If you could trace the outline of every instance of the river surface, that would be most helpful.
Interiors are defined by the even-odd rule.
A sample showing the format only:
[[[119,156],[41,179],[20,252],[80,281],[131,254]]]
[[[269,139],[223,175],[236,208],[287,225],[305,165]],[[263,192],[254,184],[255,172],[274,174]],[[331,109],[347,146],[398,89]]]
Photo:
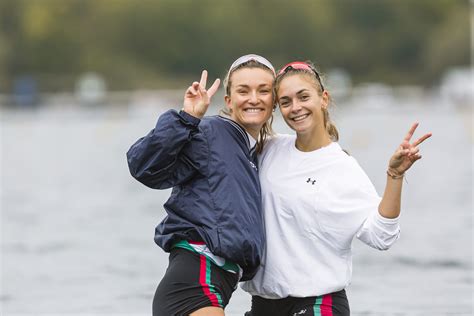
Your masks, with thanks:
[[[154,291],[167,266],[167,255],[153,242],[154,226],[165,216],[162,206],[171,191],[150,190],[129,176],[125,154],[131,144],[152,129],[157,117],[170,103],[158,100],[138,106],[77,107],[72,105],[52,105],[30,110],[1,109],[1,282],[0,303],[2,315],[151,315],[151,303]],[[421,145],[423,157],[408,173],[403,191],[402,230],[401,238],[389,251],[379,252],[355,240],[352,283],[347,290],[353,315],[473,315],[473,217],[472,206],[473,146],[472,107],[458,107],[438,104],[432,99],[414,99],[398,104],[348,102],[338,105],[333,114],[341,136],[341,145],[355,157],[372,180],[379,194],[383,193],[386,167],[389,157],[404,137],[412,122],[420,121],[418,136],[425,132],[433,132],[433,137]],[[249,309],[250,297],[240,289],[235,292],[225,315],[241,315]],[[274,128],[279,132],[289,132],[277,112]]]

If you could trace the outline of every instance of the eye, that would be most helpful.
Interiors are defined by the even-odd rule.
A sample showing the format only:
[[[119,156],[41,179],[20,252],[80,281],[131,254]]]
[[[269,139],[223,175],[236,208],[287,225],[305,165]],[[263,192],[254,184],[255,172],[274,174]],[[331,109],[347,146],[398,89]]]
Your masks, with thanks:
[[[279,105],[282,107],[288,107],[290,104],[291,103],[287,100],[281,100],[280,102],[279,100]]]
[[[302,95],[300,98],[300,100],[305,101],[309,99],[311,97],[308,95]]]
[[[241,89],[236,91],[238,92],[237,93],[241,95],[243,95],[247,94],[247,90]]]
[[[271,91],[267,89],[264,89],[260,90],[260,93],[263,94],[267,94],[271,92]]]

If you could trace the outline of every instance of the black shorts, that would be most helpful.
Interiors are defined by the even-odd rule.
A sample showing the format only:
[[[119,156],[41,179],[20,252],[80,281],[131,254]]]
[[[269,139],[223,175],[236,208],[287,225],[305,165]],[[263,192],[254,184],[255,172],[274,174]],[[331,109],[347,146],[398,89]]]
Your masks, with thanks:
[[[350,316],[350,311],[345,289],[337,292],[328,294],[321,296],[306,297],[302,298],[296,297],[289,297],[281,299],[267,299],[257,296],[252,297],[252,310],[244,315],[249,316],[309,316]]]
[[[186,249],[179,248],[175,248],[171,250],[169,257],[169,265],[163,278],[157,288],[153,302],[153,316],[187,315],[203,307],[218,307],[225,308],[238,284],[238,274],[226,271],[216,265],[206,257]]]

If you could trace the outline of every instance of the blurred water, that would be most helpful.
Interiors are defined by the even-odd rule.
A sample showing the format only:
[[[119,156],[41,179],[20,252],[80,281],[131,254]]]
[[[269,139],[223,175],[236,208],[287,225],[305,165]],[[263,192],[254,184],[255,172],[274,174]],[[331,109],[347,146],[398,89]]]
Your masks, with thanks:
[[[167,255],[153,243],[154,226],[165,216],[161,206],[170,193],[148,189],[131,178],[126,165],[125,153],[132,143],[154,126],[156,118],[165,108],[163,102],[154,102],[144,107],[96,108],[56,107],[52,106],[29,111],[1,110],[1,125],[1,315],[150,315],[153,293],[167,265]],[[435,135],[422,146],[423,159],[409,172],[403,193],[402,237],[389,252],[379,252],[354,241],[354,277],[348,293],[353,315],[472,315],[473,279],[472,154],[473,144],[472,113],[470,109],[443,106],[427,101],[414,101],[398,106],[378,107],[357,105],[340,105],[333,114],[340,131],[342,146],[359,160],[381,195],[384,186],[386,165],[390,155],[400,142],[413,121],[421,121],[418,134],[429,131]],[[249,308],[250,296],[238,289],[226,311],[226,315],[242,315]],[[275,129],[281,132],[288,131],[277,114]]]

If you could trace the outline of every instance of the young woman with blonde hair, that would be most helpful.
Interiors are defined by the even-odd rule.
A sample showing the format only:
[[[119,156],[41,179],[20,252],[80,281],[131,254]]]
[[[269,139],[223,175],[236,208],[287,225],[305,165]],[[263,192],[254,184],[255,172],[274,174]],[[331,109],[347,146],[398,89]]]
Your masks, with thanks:
[[[267,123],[273,112],[274,100],[272,87],[275,74],[273,67],[269,61],[259,55],[245,55],[236,60],[231,66],[225,80],[225,102],[229,116],[204,116],[220,82],[216,80],[210,88],[206,90],[207,72],[203,71],[200,82],[194,82],[185,92],[182,111],[169,110],[159,117],[155,127],[148,135],[139,139],[130,149],[127,154],[130,172],[137,180],[154,189],[174,188],[164,207],[168,215],[156,228],[155,241],[165,252],[170,252],[168,268],[156,291],[153,303],[153,316],[188,315],[224,315],[224,310],[239,280],[248,280],[253,277],[260,262],[264,245],[264,232],[260,188],[257,169],[256,147],[260,148],[266,133],[270,130]]]
[[[349,285],[352,271],[351,244],[355,237],[372,247],[382,250],[388,249],[399,237],[399,221],[401,193],[404,174],[421,157],[418,146],[432,134],[426,134],[412,143],[411,139],[418,124],[413,125],[402,142],[388,162],[385,191],[381,199],[378,195],[370,180],[355,159],[342,150],[338,143],[339,136],[335,125],[331,122],[328,110],[330,98],[315,67],[307,62],[292,62],[283,67],[277,74],[275,86],[277,100],[283,119],[297,135],[278,135],[269,139],[259,159],[266,237],[266,247],[261,266],[253,279],[243,284],[243,289],[253,294],[251,316],[273,316],[302,315],[345,316],[350,314],[348,301],[344,289]]]

